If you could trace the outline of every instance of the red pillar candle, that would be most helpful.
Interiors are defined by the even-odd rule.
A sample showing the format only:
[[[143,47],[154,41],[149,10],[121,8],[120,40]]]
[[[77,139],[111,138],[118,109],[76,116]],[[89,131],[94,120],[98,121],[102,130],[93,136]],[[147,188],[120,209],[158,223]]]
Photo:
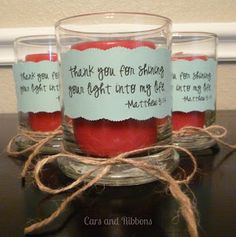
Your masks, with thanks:
[[[193,111],[191,112],[186,113],[184,112],[173,112],[172,115],[172,127],[173,131],[177,131],[186,126],[190,126],[199,127],[201,128],[204,127],[205,121],[205,112]],[[172,61],[181,60],[193,61],[194,60],[204,60],[204,61],[208,60],[208,57],[204,55],[189,55],[181,53],[176,53],[173,58],[172,56]]]
[[[61,114],[60,110],[55,112],[36,112],[38,113],[30,112],[28,114],[28,123],[32,131],[36,131],[47,132],[52,131],[56,129],[60,126],[61,122]],[[36,62],[36,63],[41,61],[46,60],[54,62],[57,61],[57,54],[48,54],[44,53],[46,54],[31,54],[26,56],[25,59],[28,62]]]
[[[156,118],[153,118],[143,121],[133,119],[129,119],[122,121],[114,122],[116,121],[110,121],[106,119],[102,119],[95,121],[90,121],[83,118],[73,119],[73,127],[75,139],[81,150],[89,155],[101,157],[111,157],[127,151],[141,148],[151,146],[156,143],[157,135],[157,127]],[[72,46],[72,49],[80,50],[80,51],[92,48],[95,48],[105,50],[115,47],[123,47],[131,49],[144,46],[155,49],[155,45],[151,42],[146,41],[124,40],[120,40],[118,41],[100,41],[79,43]]]

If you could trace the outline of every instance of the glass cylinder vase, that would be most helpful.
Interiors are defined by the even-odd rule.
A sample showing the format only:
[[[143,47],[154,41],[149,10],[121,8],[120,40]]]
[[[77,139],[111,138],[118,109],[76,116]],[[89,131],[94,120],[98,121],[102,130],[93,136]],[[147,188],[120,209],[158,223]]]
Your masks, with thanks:
[[[56,25],[56,32],[60,55],[63,86],[64,117],[63,121],[64,139],[64,146],[67,151],[80,155],[101,159],[108,159],[125,152],[141,149],[135,156],[137,160],[149,160],[150,163],[165,160],[164,165],[173,167],[173,152],[170,148],[146,152],[141,150],[159,144],[167,144],[171,142],[171,74],[170,59],[171,23],[169,19],[156,15],[137,13],[117,13],[99,13],[76,16],[60,20]],[[114,185],[130,185],[148,182],[154,179],[144,172],[129,165],[116,165],[111,170],[108,175],[101,180],[101,184]],[[92,168],[75,161],[71,162],[66,159],[60,159],[59,163],[65,173],[71,177],[75,178]]]
[[[17,137],[16,144],[19,150],[23,150],[41,140],[51,135],[61,126],[60,86],[59,80],[60,76],[59,72],[58,57],[56,47],[56,40],[55,35],[39,35],[35,36],[27,36],[18,38],[14,41],[15,63],[13,67],[14,76],[16,88],[17,105],[19,124],[18,131],[22,136]],[[42,153],[49,154],[58,152],[61,148],[62,135],[57,135],[47,143],[42,150]]]
[[[173,107],[172,122],[174,135],[173,138],[173,142],[177,145],[193,150],[199,150],[206,149],[214,145],[215,143],[214,139],[201,130],[213,124],[215,120],[216,102],[217,52],[217,37],[215,34],[202,32],[177,32],[173,34],[172,45],[172,60],[173,82]]]

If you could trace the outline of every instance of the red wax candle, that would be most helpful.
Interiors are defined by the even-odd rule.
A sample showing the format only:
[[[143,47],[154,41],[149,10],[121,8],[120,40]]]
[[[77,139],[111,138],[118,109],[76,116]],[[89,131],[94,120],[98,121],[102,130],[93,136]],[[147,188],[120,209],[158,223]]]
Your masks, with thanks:
[[[111,157],[127,151],[141,148],[150,146],[156,143],[157,135],[157,128],[156,119],[152,118],[144,121],[140,121],[133,119],[128,119],[124,121],[115,122],[105,119],[101,119],[97,121],[90,121],[82,118],[73,119],[73,126],[75,139],[81,150],[89,155],[101,157]],[[155,49],[155,45],[151,42],[144,41],[124,40],[118,41],[105,41],[89,42],[79,43],[72,46],[72,49],[81,50],[79,51],[85,50],[91,48],[95,48],[105,50],[109,49],[113,47],[125,47],[131,49],[144,46]]]
[[[55,112],[36,112],[38,113],[30,112],[28,114],[28,123],[32,131],[36,131],[47,132],[52,131],[56,129],[60,126],[61,122],[61,114],[60,110]],[[39,62],[44,60],[53,61],[53,62],[57,61],[57,54],[53,53],[55,54],[35,54],[27,55],[25,59],[26,61],[31,62]]]
[[[172,127],[173,131],[177,131],[182,128],[186,126],[203,127],[205,123],[205,113],[203,112],[194,111],[186,113],[184,112],[173,112],[172,115]],[[179,60],[184,60],[191,61],[199,59],[204,61],[208,60],[208,57],[204,55],[189,55],[181,53],[178,53],[172,57],[173,62],[174,61]]]

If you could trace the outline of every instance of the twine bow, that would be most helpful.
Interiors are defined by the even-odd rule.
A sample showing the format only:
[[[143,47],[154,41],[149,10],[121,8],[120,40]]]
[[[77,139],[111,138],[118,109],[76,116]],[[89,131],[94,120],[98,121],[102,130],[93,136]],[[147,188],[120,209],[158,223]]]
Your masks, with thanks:
[[[44,146],[46,144],[50,141],[55,137],[59,135],[62,135],[62,130],[59,126],[59,128],[53,131],[49,132],[39,132],[31,131],[24,129],[18,128],[18,134],[11,139],[8,144],[6,150],[9,156],[16,157],[17,157],[30,154],[27,159],[22,170],[21,175],[22,179],[24,179],[31,164],[33,159],[40,153],[40,151]],[[22,150],[19,151],[14,149],[15,144],[17,140],[17,138],[26,138],[27,140],[32,142],[32,144],[28,144],[26,148]]]
[[[63,200],[58,209],[49,216],[43,220],[29,226],[25,228],[25,233],[27,234],[39,229],[49,224],[61,214],[65,210],[69,203],[82,194],[86,190],[94,185],[106,175],[107,175],[113,165],[127,164],[144,171],[148,174],[167,184],[172,195],[178,202],[180,206],[180,210],[187,224],[187,227],[191,237],[196,237],[198,236],[196,220],[196,210],[188,197],[181,189],[180,185],[189,183],[189,182],[197,171],[197,165],[194,157],[187,149],[172,145],[159,145],[124,153],[112,158],[104,159],[99,159],[91,157],[85,157],[68,153],[69,152],[50,156],[39,161],[36,165],[34,172],[35,181],[40,190],[52,194],[58,194],[74,188],[81,184],[89,178],[90,181],[86,182],[73,193]],[[154,149],[176,149],[186,153],[191,159],[193,163],[193,170],[184,180],[176,180],[164,169],[157,165],[150,164],[146,161],[135,160],[135,158],[126,158],[129,156],[141,152]],[[57,189],[53,189],[43,184],[40,179],[40,174],[46,164],[51,163],[61,157],[75,161],[78,161],[84,164],[96,166],[67,186]],[[96,172],[95,176],[91,175]]]
[[[173,136],[177,138],[180,137],[185,137],[189,135],[191,135],[195,132],[199,132],[208,136],[213,139],[220,144],[232,149],[236,149],[236,145],[234,144],[230,144],[222,140],[227,134],[228,132],[226,128],[222,126],[218,125],[212,125],[210,126],[205,128],[201,128],[192,126],[187,126],[182,128],[178,131],[174,131],[173,134]]]

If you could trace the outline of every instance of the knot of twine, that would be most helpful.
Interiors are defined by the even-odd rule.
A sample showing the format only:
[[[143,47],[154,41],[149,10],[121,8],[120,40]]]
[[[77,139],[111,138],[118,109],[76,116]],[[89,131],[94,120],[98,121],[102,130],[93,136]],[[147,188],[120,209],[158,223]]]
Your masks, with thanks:
[[[25,178],[30,165],[31,165],[32,161],[40,152],[40,151],[44,146],[46,144],[52,139],[58,135],[62,135],[62,131],[61,127],[60,127],[55,130],[50,132],[37,132],[24,129],[20,128],[18,128],[18,134],[13,137],[12,137],[7,146],[6,150],[8,155],[12,157],[18,157],[24,155],[29,155],[26,161],[22,170],[21,175],[22,179],[24,179]],[[29,144],[27,144],[26,148],[21,150],[17,150],[16,143],[18,142],[16,142],[18,138],[21,139],[26,138],[29,142]]]
[[[187,126],[182,128],[178,131],[173,131],[173,135],[175,138],[179,138],[189,136],[187,135],[192,135],[197,132],[202,134],[203,135],[207,135],[208,137],[213,139],[220,144],[232,149],[236,149],[236,144],[230,144],[222,140],[227,134],[228,132],[226,128],[222,126],[218,125],[212,125],[210,126],[205,128],[201,128],[192,126]]]
[[[193,177],[197,170],[197,166],[195,158],[187,149],[173,145],[157,145],[155,146],[136,150],[124,153],[112,158],[97,158],[80,156],[67,152],[49,156],[37,162],[34,171],[34,175],[35,181],[40,190],[52,194],[58,194],[72,189],[82,184],[82,186],[78,187],[74,192],[64,199],[56,211],[55,211],[48,217],[25,228],[25,235],[46,226],[59,216],[73,200],[77,198],[86,190],[94,185],[106,175],[114,165],[128,164],[134,167],[144,171],[149,175],[167,184],[171,194],[176,199],[179,204],[181,213],[185,220],[191,237],[197,237],[198,235],[196,220],[196,209],[190,200],[190,199],[181,189],[180,184],[188,184]],[[146,161],[135,160],[135,158],[126,158],[129,156],[145,151],[149,151],[153,149],[174,149],[182,151],[188,155],[193,163],[193,169],[191,173],[182,180],[176,180],[168,173],[169,172],[158,165],[149,164],[148,157]],[[70,184],[62,188],[57,189],[53,189],[43,184],[40,179],[40,174],[46,164],[50,163],[58,159],[60,157],[90,165],[96,166],[86,173]],[[96,172],[95,176],[91,175]],[[90,181],[86,182],[89,178]]]

